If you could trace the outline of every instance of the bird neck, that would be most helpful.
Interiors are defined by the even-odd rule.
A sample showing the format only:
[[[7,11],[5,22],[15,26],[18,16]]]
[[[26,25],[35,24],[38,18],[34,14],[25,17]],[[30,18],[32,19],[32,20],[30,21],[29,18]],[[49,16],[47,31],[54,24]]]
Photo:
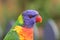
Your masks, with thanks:
[[[28,28],[32,28],[34,25],[34,23],[30,21],[26,20],[28,21],[24,21],[24,26]]]

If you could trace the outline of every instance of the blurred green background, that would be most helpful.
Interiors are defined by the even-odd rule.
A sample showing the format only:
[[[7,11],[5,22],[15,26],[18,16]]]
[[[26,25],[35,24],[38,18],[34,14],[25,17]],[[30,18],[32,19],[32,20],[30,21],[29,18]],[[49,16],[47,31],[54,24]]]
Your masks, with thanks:
[[[13,20],[17,20],[17,19],[20,14],[21,13],[25,10],[29,9],[33,9],[38,10],[43,19],[43,21],[41,25],[42,25],[50,18],[51,18],[55,21],[58,26],[60,32],[60,0],[0,0],[0,23],[3,30],[3,33],[9,21]]]

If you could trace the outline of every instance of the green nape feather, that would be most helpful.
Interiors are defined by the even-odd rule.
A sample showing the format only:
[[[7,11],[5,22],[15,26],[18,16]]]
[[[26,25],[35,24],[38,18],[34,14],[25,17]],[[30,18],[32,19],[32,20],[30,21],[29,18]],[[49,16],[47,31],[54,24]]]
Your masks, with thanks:
[[[16,22],[12,27],[3,40],[19,40],[19,38],[16,32],[12,30],[17,26],[22,26],[24,23],[22,14],[19,15],[21,16],[19,16],[17,21]]]
[[[23,21],[23,17],[21,13],[20,16],[18,18],[19,23],[21,24],[25,23]]]
[[[22,26],[24,24],[24,20],[22,15],[21,13],[17,20],[15,24],[13,26],[15,27],[17,25]]]

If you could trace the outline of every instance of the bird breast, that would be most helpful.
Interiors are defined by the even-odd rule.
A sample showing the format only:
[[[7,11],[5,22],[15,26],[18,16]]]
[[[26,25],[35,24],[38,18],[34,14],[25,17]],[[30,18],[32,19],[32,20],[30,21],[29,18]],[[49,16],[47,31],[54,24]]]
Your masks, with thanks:
[[[33,28],[27,28],[19,26],[16,26],[14,29],[14,31],[16,31],[18,35],[20,40],[33,40]]]

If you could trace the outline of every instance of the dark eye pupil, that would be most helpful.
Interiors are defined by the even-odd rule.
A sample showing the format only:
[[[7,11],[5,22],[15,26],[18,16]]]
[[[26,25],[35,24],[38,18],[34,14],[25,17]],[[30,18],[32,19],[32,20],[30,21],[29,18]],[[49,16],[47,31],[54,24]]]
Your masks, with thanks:
[[[29,15],[29,18],[32,18],[36,16]]]
[[[30,18],[34,17],[30,15],[29,18]]]

